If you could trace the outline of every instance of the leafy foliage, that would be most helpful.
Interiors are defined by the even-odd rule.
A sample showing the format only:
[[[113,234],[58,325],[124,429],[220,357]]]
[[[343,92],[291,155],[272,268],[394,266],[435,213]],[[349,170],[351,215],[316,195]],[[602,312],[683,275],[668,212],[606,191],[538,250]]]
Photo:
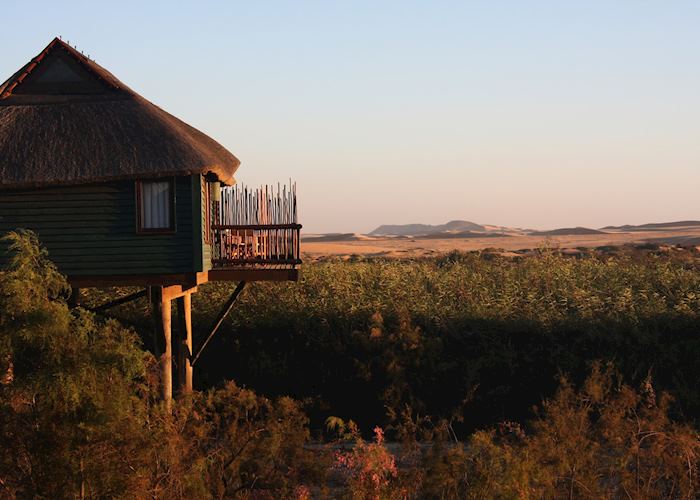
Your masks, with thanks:
[[[351,497],[361,499],[371,499],[388,498],[392,496],[393,484],[398,475],[395,457],[384,447],[384,433],[380,427],[374,427],[375,441],[371,443],[367,443],[358,435],[353,436],[355,441],[353,448],[349,451],[337,451],[335,457],[335,467],[341,471],[346,477],[348,492]]]
[[[0,274],[2,350],[0,356],[4,363],[0,370],[5,376],[0,389],[0,441],[5,444],[0,465],[3,485],[21,497],[59,498],[87,492],[92,496],[110,495],[138,486],[139,477],[129,477],[139,457],[138,448],[144,437],[141,423],[146,420],[147,404],[136,396],[148,394],[145,375],[150,356],[140,349],[136,333],[122,329],[115,320],[99,324],[92,315],[84,311],[70,312],[66,303],[68,285],[39,246],[34,235],[27,233],[8,234],[14,254],[9,270]]]
[[[134,330],[66,304],[70,288],[30,232],[8,234],[13,254],[10,266],[0,274],[0,493],[6,498],[292,498],[339,497],[370,498],[663,498],[696,498],[700,444],[693,421],[700,406],[697,384],[700,275],[695,255],[680,259],[654,254],[568,259],[549,252],[517,262],[471,254],[421,261],[328,263],[309,266],[299,287],[263,283],[249,290],[233,321],[201,364],[211,371],[197,374],[210,387],[176,403],[171,414],[157,401],[158,368]],[[195,300],[196,316],[201,326],[229,288],[212,285]],[[120,319],[148,332],[148,317],[140,303],[120,308]],[[310,430],[326,418],[326,434],[341,437],[327,446],[309,446]],[[225,379],[232,376],[272,396],[265,397]],[[308,399],[309,415],[285,392]],[[370,428],[376,426],[374,441],[365,441],[360,430]],[[402,443],[386,443],[384,428]],[[533,416],[529,408],[544,398],[544,402]],[[619,371],[595,359],[614,361]],[[359,423],[330,416],[347,414]]]
[[[700,415],[700,389],[695,381],[700,370],[700,338],[694,333],[700,329],[700,268],[697,254],[680,250],[669,253],[641,251],[611,256],[593,253],[581,258],[564,257],[551,251],[517,260],[471,253],[417,261],[375,260],[310,264],[304,267],[301,282],[293,284],[256,283],[249,288],[201,361],[205,369],[195,377],[204,387],[232,378],[268,395],[287,394],[316,402],[309,412],[313,428],[320,428],[328,414],[349,416],[364,429],[389,425],[407,406],[416,414],[451,419],[459,413],[464,419],[454,424],[465,432],[503,420],[524,421],[533,405],[556,390],[558,373],[568,373],[575,382],[582,381],[594,360],[613,361],[628,382],[639,383],[651,370],[658,385],[675,396],[673,411],[691,420]],[[203,287],[194,299],[195,331],[204,330],[232,289],[230,285],[212,283]],[[143,311],[122,309],[123,318],[143,318]]]
[[[152,356],[142,349],[137,335],[114,320],[102,321],[83,309],[68,309],[69,287],[31,233],[9,233],[13,255],[9,268],[0,273],[0,333],[0,440],[3,449],[0,455],[0,496],[12,498],[229,498],[246,494],[257,488],[287,494],[305,477],[320,473],[322,465],[309,465],[303,444],[308,436],[307,421],[298,404],[288,398],[268,399],[230,383],[178,403],[172,415],[157,403],[157,366]]]
[[[700,440],[696,430],[688,426],[672,422],[668,416],[669,395],[661,394],[658,399],[648,379],[638,391],[618,381],[619,375],[609,367],[595,366],[580,390],[575,389],[568,380],[563,379],[555,397],[544,402],[540,415],[532,422],[529,433],[516,424],[503,424],[499,430],[481,431],[474,434],[465,446],[435,446],[424,462],[427,480],[423,483],[421,496],[427,498],[456,498],[462,496],[475,498],[695,498],[698,492],[698,466],[700,462]]]

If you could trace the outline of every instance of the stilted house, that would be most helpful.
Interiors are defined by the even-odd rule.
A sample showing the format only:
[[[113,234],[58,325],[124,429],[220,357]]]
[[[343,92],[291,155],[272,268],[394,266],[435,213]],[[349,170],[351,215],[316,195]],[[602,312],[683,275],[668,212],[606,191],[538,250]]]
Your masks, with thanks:
[[[212,336],[248,280],[298,280],[300,257],[295,188],[249,190],[233,187],[239,160],[216,141],[141,97],[98,64],[59,39],[54,39],[46,48],[0,86],[0,234],[20,228],[34,230],[75,291],[87,287],[138,286],[144,290],[106,305],[102,308],[148,295],[163,339],[163,398],[171,399],[173,372],[182,393],[192,390],[192,366],[199,354],[193,351],[191,325],[191,294],[206,281],[235,281],[239,284],[206,339]],[[171,300],[177,300],[179,324],[177,341],[171,341]],[[0,242],[0,267],[6,262],[7,250]]]

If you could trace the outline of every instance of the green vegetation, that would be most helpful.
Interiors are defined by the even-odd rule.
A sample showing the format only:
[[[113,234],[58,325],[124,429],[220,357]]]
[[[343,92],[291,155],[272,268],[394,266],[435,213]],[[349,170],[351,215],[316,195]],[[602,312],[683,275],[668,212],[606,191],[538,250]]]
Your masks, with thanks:
[[[1,334],[0,355],[0,498],[229,498],[257,487],[289,496],[296,484],[313,477],[319,466],[311,463],[303,445],[308,436],[307,420],[297,403],[288,398],[267,399],[229,382],[216,389],[196,394],[191,400],[179,402],[171,416],[157,401],[157,370],[154,358],[142,349],[136,333],[111,320],[103,321],[81,309],[70,311],[66,303],[69,290],[66,283],[31,234],[9,234],[13,257],[9,268],[0,275],[0,328]]]
[[[431,260],[331,262],[308,265],[299,284],[256,283],[245,292],[233,315],[200,361],[195,377],[201,391],[176,403],[170,415],[157,400],[158,369],[145,346],[152,336],[144,302],[119,307],[110,321],[66,305],[69,289],[31,233],[10,234],[11,264],[0,276],[0,498],[307,498],[318,497],[375,498],[694,498],[698,491],[700,389],[695,381],[700,370],[700,276],[697,254],[689,251],[658,252],[653,249],[612,256],[594,254],[575,260],[549,251],[517,261],[476,254],[456,254]],[[195,331],[204,331],[233,286],[208,284],[195,295]],[[97,303],[113,292],[93,292],[87,301]]]
[[[595,360],[612,361],[630,383],[636,385],[651,374],[657,384],[677,398],[672,410],[681,418],[694,421],[700,413],[700,387],[697,383],[700,363],[700,255],[681,250],[666,254],[647,250],[612,256],[594,254],[580,259],[561,256],[549,251],[517,261],[490,255],[454,254],[443,258],[411,261],[332,262],[305,266],[300,284],[257,283],[244,293],[231,318],[200,362],[202,371],[194,377],[208,386],[230,378],[266,394],[283,394],[314,401],[309,413],[315,428],[320,428],[328,413],[354,419],[366,433],[376,425],[387,426],[407,408],[417,416],[461,419],[461,431],[468,432],[506,420],[523,421],[531,416],[531,407],[554,393],[561,372],[579,384]],[[196,329],[204,330],[233,287],[228,284],[209,284],[194,298]]]

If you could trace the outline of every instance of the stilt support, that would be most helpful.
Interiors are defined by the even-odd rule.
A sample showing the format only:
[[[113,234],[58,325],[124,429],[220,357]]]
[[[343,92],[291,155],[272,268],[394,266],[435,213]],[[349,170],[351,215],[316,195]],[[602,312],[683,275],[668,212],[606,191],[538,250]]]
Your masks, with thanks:
[[[68,300],[68,305],[70,308],[74,308],[80,305],[82,297],[81,296],[81,289],[77,287],[72,287],[71,290],[71,294]]]
[[[163,287],[159,286],[151,286],[151,301],[152,311],[156,332],[156,343],[162,340],[163,344],[162,353],[159,358],[161,369],[161,398],[165,403],[167,408],[170,409],[172,402],[172,353],[171,330],[171,299],[164,292]]]
[[[191,294],[197,291],[197,287],[176,286],[149,286],[149,292],[155,329],[154,349],[160,361],[161,367],[161,395],[168,408],[172,406],[173,388],[173,379],[177,380],[177,389],[178,395],[190,394],[193,390],[192,355]],[[173,299],[177,302],[178,326],[174,343],[172,337],[172,325],[171,308]],[[175,355],[176,364],[172,362]]]
[[[192,334],[191,311],[191,294],[186,294],[177,298],[178,324],[178,340],[177,344],[178,391],[180,395],[184,395],[191,394],[193,390],[192,352]]]

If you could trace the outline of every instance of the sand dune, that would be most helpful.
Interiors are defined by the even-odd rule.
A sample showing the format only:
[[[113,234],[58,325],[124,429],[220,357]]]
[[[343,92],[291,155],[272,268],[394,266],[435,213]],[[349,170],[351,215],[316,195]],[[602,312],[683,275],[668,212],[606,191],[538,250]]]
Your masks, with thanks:
[[[411,258],[443,254],[454,250],[467,251],[494,249],[505,254],[510,254],[524,250],[545,247],[555,248],[568,254],[575,255],[585,248],[612,247],[630,244],[657,244],[693,246],[700,246],[700,225],[692,228],[671,229],[667,230],[651,229],[644,231],[616,232],[600,232],[586,234],[542,236],[530,235],[474,235],[464,238],[417,238],[377,237],[365,240],[349,239],[342,241],[325,241],[305,239],[302,245],[302,252],[306,260],[315,260],[331,256],[347,258],[353,255],[376,256],[391,258],[411,257]]]
[[[535,236],[558,236],[581,235],[605,234],[605,232],[593,229],[582,227],[576,227],[572,228],[562,228],[553,230],[545,231],[533,231],[528,234]]]
[[[604,231],[638,231],[661,230],[681,229],[690,228],[690,229],[700,227],[700,221],[683,221],[659,223],[653,223],[638,225],[608,226],[600,229]]]
[[[443,232],[417,236],[414,238],[423,240],[428,239],[448,239],[471,238],[481,238],[504,237],[509,237],[509,234],[499,233],[489,233],[469,231],[463,231],[461,232]]]
[[[356,233],[328,233],[330,234],[314,235],[306,235],[302,237],[302,242],[307,242],[311,243],[316,242],[333,242],[356,241],[372,241],[378,239],[373,237]]]

